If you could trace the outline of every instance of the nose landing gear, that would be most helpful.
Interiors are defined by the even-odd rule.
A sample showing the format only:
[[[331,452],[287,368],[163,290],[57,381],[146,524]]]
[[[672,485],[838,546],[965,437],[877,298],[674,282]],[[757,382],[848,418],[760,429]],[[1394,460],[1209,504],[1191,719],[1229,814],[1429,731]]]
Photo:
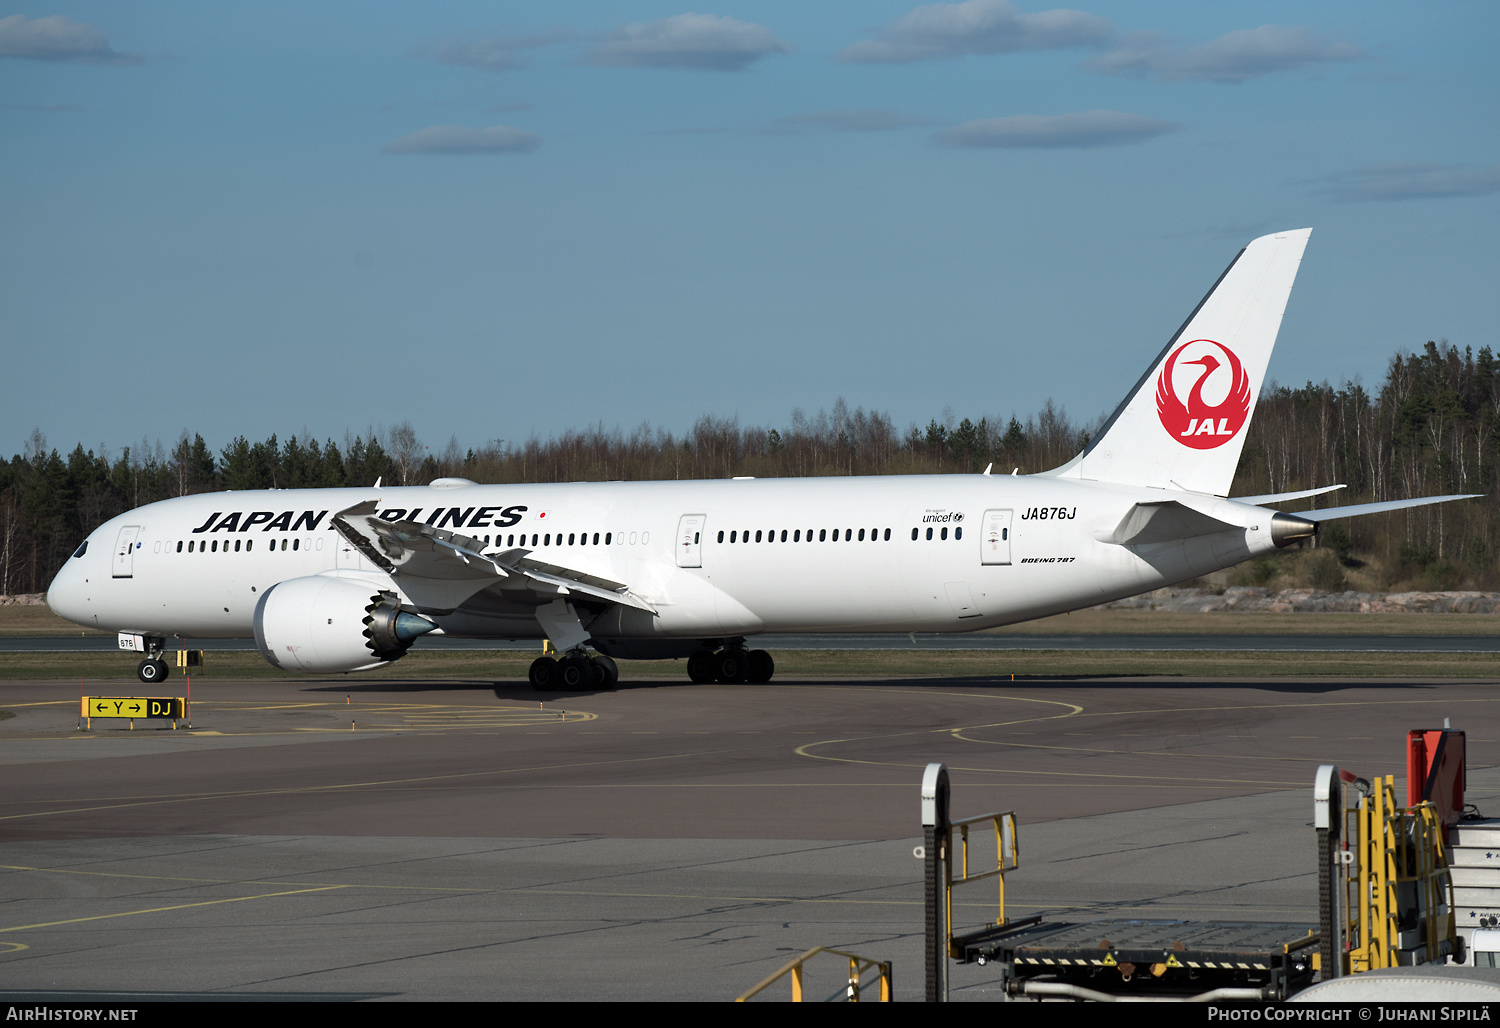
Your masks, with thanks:
[[[162,658],[165,651],[166,638],[141,634],[120,633],[120,649],[146,653],[144,658],[137,667],[137,676],[142,683],[155,684],[166,680],[170,672],[169,666]]]
[[[169,675],[169,665],[158,657],[153,657],[141,661],[137,669],[137,675],[140,681],[147,684],[154,684],[164,681]]]

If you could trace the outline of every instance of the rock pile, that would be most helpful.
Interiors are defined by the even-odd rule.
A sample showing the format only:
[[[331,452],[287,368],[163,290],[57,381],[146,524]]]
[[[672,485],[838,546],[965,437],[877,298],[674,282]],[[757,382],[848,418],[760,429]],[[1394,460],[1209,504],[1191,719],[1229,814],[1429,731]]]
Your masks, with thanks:
[[[1379,613],[1466,613],[1487,614],[1500,613],[1500,593],[1470,591],[1393,593],[1325,592],[1309,589],[1272,590],[1258,587],[1230,587],[1221,591],[1198,588],[1164,588],[1138,596],[1102,605],[1101,609],[1134,610],[1197,613],[1235,611],[1272,612]]]

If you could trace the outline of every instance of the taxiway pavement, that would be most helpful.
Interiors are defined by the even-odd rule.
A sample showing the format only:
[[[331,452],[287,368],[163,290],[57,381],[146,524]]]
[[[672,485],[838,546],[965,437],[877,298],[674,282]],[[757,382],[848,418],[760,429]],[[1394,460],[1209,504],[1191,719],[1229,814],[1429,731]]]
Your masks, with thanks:
[[[1012,915],[1316,920],[1310,788],[1315,767],[1332,762],[1367,777],[1402,773],[1404,732],[1451,722],[1468,733],[1471,803],[1500,813],[1500,773],[1489,769],[1500,741],[1500,695],[1493,682],[1201,681],[1166,679],[780,681],[766,687],[637,683],[613,693],[537,694],[525,686],[481,680],[193,682],[193,728],[173,731],[102,721],[77,732],[78,696],[59,682],[0,682],[0,780],[0,994],[10,998],[63,989],[95,996],[153,990],[228,998],[248,994],[397,999],[730,999],[803,949],[822,944],[894,961],[898,999],[921,998],[922,907],[918,789],[923,766],[937,759],[951,768],[955,816],[1014,809],[1020,822],[1021,868],[1006,879]],[[954,967],[954,998],[994,998],[993,971]],[[956,901],[959,922],[992,917],[993,893],[981,885]],[[810,982],[836,992],[840,970],[832,960]],[[121,696],[142,694],[133,679],[112,683]]]

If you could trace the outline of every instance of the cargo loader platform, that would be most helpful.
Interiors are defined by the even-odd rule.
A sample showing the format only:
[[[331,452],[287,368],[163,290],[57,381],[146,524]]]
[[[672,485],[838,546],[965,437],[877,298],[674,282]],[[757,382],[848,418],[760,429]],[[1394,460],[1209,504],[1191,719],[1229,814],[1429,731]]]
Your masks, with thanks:
[[[1173,920],[1106,920],[1075,923],[1034,918],[962,938],[960,963],[999,964],[1010,995],[1102,1000],[1163,998],[1232,1001],[1277,1001],[1313,983],[1319,940],[1316,924],[1200,922]]]

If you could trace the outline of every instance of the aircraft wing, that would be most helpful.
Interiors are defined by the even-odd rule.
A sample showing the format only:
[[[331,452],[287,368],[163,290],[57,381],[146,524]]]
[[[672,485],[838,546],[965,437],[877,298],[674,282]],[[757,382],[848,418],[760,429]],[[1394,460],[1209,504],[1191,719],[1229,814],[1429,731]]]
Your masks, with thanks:
[[[529,557],[531,550],[513,549],[485,555],[481,540],[407,520],[387,521],[376,516],[377,501],[369,500],[336,513],[331,520],[338,531],[370,561],[397,579],[419,604],[450,608],[479,591],[497,585],[506,591],[518,589],[531,593],[544,602],[570,595],[633,607],[655,614],[653,606],[632,592],[627,584]]]

